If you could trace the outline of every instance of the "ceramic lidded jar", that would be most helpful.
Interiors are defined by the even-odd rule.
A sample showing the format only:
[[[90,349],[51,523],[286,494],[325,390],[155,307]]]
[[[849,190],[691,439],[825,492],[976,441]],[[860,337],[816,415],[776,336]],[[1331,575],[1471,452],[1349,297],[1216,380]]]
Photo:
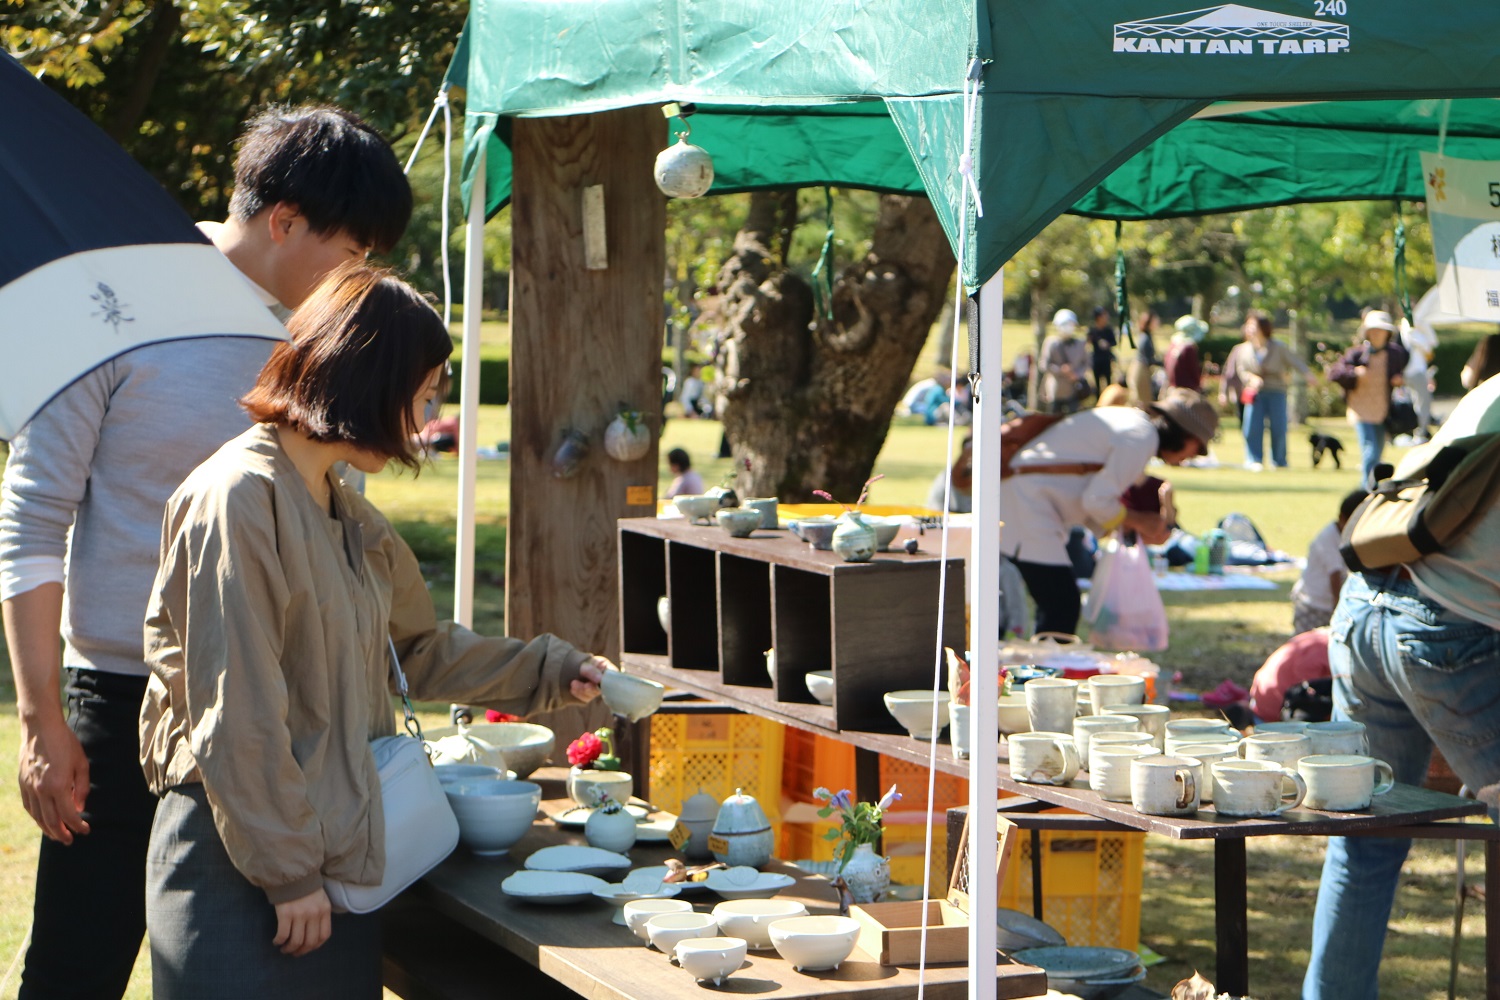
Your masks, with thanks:
[[[635,845],[638,833],[636,819],[628,810],[611,801],[610,803],[592,811],[586,821],[584,831],[586,840],[591,846],[623,854]]]
[[[764,811],[756,799],[738,789],[735,794],[725,799],[718,811],[708,843],[709,850],[717,861],[730,866],[748,866],[758,869],[770,862],[774,844],[774,832]]]
[[[831,543],[833,551],[844,561],[855,562],[866,562],[872,558],[877,549],[876,534],[873,528],[863,520],[859,512],[849,511],[840,516],[838,527],[834,530]]]
[[[713,830],[719,807],[718,799],[700,789],[698,793],[683,802],[676,827],[673,832],[672,842],[690,860],[703,860],[710,857],[709,838]]]

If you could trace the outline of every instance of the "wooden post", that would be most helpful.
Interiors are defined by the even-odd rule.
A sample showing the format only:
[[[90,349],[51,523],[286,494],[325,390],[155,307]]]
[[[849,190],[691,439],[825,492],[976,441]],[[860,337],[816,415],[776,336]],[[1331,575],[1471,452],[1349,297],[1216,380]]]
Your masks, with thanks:
[[[507,547],[506,628],[518,638],[549,631],[587,650],[618,659],[616,518],[654,514],[661,426],[661,364],[665,259],[665,199],[652,180],[653,159],[667,143],[666,121],[656,107],[639,107],[586,116],[515,119],[513,135],[513,251],[510,378],[510,512]],[[641,411],[654,441],[646,457],[620,463],[605,453],[602,435],[622,404]],[[607,268],[590,270],[585,259],[584,190],[602,185]],[[555,478],[553,455],[569,429],[585,434],[590,448],[570,478]],[[582,730],[560,720],[556,726],[559,750]]]

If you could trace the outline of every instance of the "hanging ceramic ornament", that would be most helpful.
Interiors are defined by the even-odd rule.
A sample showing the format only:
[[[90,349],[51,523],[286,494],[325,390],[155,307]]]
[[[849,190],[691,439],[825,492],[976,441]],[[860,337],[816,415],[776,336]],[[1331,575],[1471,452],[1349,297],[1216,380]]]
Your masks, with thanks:
[[[622,462],[634,461],[645,456],[651,447],[651,433],[640,410],[622,408],[606,429],[604,435],[604,449],[611,457]]]
[[[688,142],[689,129],[685,125],[676,142],[658,154],[655,161],[654,176],[659,189],[669,197],[696,198],[706,193],[713,183],[714,170],[710,154],[705,150]]]

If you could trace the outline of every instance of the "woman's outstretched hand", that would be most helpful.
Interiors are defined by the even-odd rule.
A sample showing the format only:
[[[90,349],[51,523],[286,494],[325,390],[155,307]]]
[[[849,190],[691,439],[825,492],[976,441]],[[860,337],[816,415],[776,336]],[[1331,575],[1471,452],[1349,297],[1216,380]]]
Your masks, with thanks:
[[[618,669],[611,661],[601,656],[593,656],[579,667],[579,677],[572,681],[570,687],[571,694],[578,700],[587,703],[598,697],[600,693],[600,686],[605,671]]]

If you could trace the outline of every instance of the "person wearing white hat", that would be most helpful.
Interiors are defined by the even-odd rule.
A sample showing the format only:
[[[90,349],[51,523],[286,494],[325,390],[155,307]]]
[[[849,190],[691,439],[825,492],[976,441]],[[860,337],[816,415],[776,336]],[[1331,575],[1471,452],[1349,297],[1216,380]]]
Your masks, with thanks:
[[[1059,309],[1054,316],[1052,324],[1056,333],[1044,341],[1041,354],[1042,380],[1040,391],[1041,408],[1047,412],[1067,414],[1077,412],[1089,388],[1084,376],[1090,365],[1088,346],[1076,336],[1079,324],[1076,314],[1071,309]]]
[[[1371,474],[1380,460],[1386,437],[1384,423],[1389,412],[1392,387],[1402,384],[1409,353],[1397,337],[1397,328],[1389,313],[1382,310],[1372,310],[1366,313],[1359,330],[1356,344],[1328,369],[1328,378],[1345,390],[1347,419],[1355,428],[1361,451],[1363,481],[1368,485]]]

